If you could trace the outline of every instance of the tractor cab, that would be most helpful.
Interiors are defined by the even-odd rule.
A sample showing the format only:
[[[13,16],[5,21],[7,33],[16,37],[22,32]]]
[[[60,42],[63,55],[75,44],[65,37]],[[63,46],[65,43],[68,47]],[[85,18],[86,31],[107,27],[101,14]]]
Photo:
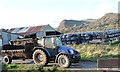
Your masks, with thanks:
[[[56,48],[58,46],[62,46],[63,45],[59,36],[47,36],[45,37],[40,37],[36,39],[38,39],[37,42],[39,46],[42,46],[46,48]]]
[[[63,45],[59,36],[47,36],[45,37],[41,37],[37,38],[38,40],[37,39],[38,46],[41,46],[45,48],[50,52],[51,56],[55,56],[58,52],[58,50],[59,46],[63,46]]]

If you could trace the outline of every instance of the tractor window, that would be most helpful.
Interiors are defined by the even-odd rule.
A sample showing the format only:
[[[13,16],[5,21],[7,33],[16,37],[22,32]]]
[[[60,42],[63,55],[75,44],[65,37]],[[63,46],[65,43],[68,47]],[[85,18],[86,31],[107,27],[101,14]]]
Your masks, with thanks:
[[[53,45],[51,38],[45,38],[45,47],[49,48],[53,48],[54,47],[54,43]]]
[[[44,39],[41,38],[37,41],[39,46],[44,46]]]

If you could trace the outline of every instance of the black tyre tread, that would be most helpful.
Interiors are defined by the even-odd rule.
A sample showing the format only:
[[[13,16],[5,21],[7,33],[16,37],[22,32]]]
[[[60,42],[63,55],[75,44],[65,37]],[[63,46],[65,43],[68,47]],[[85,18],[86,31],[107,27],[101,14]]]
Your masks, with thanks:
[[[71,63],[70,58],[66,55],[60,55],[58,58],[58,63],[60,67],[62,67],[66,68],[70,67]],[[61,65],[59,60],[60,58],[61,57],[67,58],[68,64],[65,66]]]
[[[35,64],[42,65],[42,66],[47,65],[48,61],[47,63],[47,57],[46,53],[42,50],[38,49],[37,51],[36,49],[33,53],[33,60]],[[37,62],[35,57],[34,57],[36,53],[36,52],[41,53],[43,53],[45,58],[45,62],[41,63]]]
[[[12,60],[13,59],[9,56],[7,55],[3,57],[3,63],[7,64],[11,64]],[[8,60],[6,63],[5,58],[9,59]]]

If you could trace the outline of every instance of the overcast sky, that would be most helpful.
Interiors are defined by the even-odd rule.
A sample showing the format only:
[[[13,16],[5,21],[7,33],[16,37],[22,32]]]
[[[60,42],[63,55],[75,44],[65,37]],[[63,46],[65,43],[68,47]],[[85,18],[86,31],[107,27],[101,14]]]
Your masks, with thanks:
[[[118,1],[120,0],[0,0],[0,28],[8,28],[32,26],[43,25],[49,24],[53,27],[57,27],[62,20],[67,19],[79,20],[91,18],[95,19],[98,18],[102,17],[105,13],[113,12],[116,13],[118,12]]]

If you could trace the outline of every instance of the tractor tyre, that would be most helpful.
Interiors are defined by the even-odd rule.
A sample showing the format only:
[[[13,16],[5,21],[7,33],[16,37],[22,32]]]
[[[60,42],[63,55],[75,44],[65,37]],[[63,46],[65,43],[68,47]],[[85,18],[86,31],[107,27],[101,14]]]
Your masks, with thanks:
[[[12,60],[12,58],[11,57],[6,55],[6,56],[3,57],[3,63],[6,64],[11,64]]]
[[[58,63],[60,67],[66,68],[70,67],[71,63],[69,57],[66,55],[60,55],[58,58]]]
[[[35,50],[33,54],[33,60],[35,64],[40,65],[42,66],[47,65],[47,57],[46,53],[42,50]]]

